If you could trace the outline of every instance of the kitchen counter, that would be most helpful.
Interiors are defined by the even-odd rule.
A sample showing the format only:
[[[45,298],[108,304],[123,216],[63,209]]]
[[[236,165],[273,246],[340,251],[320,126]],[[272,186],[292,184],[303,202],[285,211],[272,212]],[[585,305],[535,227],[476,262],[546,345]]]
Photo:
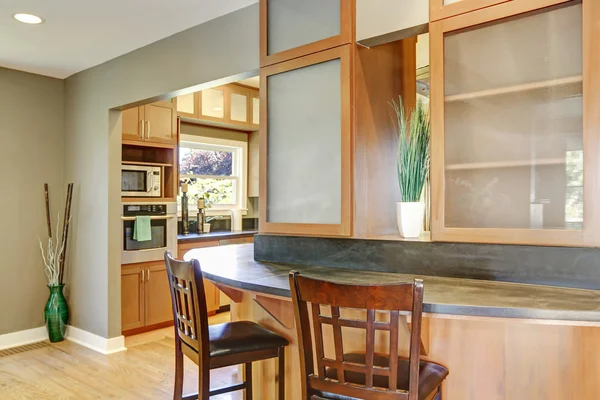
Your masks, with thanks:
[[[199,234],[195,233],[191,233],[187,235],[183,235],[179,234],[177,238],[179,243],[192,242],[199,242],[206,241],[227,239],[238,238],[251,237],[258,233],[256,230],[243,230],[241,231],[219,231],[207,233]]]
[[[293,269],[312,277],[332,280],[344,283],[372,283],[409,282],[416,278],[424,279],[424,313],[472,316],[571,321],[585,322],[600,325],[600,291],[469,279],[436,277],[432,276],[378,272],[328,267],[270,263],[254,261],[254,244],[244,244],[231,246],[190,250],[184,259],[196,258],[200,261],[205,277],[212,281],[242,290],[288,298],[290,297],[288,278],[289,271]]]
[[[598,374],[597,361],[600,357],[600,291],[461,278],[449,278],[403,273],[369,271],[343,268],[343,258],[338,259],[340,266],[330,267],[254,261],[254,244],[228,246],[190,250],[183,258],[199,258],[206,279],[216,283],[231,299],[231,318],[235,321],[254,321],[286,337],[291,343],[285,350],[286,400],[301,400],[299,347],[288,281],[289,271],[293,269],[305,275],[351,284],[405,282],[420,278],[424,280],[424,302],[421,335],[421,353],[423,357],[446,366],[451,371],[442,388],[444,399],[453,400],[473,399],[499,400],[562,399],[599,399],[600,381],[589,378]],[[255,398],[275,398],[274,373],[277,361],[267,360],[253,364]],[[343,332],[344,352],[364,352],[365,330],[350,328]],[[400,318],[399,340],[405,357],[410,327],[406,316]],[[333,330],[322,330],[325,353],[334,354]],[[388,353],[388,340],[381,336],[375,342],[375,352]],[[365,320],[364,311],[344,309],[348,318]],[[305,248],[316,261],[320,253],[315,249]]]

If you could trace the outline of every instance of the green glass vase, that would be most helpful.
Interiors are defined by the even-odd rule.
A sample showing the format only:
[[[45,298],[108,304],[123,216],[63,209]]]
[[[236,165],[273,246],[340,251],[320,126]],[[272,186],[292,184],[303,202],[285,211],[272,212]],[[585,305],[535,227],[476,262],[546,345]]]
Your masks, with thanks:
[[[54,343],[59,342],[64,340],[68,320],[69,316],[67,303],[63,293],[64,284],[48,286],[50,291],[50,295],[45,307],[44,316],[50,342]]]

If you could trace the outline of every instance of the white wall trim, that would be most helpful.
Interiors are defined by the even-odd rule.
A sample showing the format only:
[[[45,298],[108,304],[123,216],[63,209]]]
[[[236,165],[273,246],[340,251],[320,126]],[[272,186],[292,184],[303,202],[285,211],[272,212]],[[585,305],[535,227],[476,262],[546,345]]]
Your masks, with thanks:
[[[47,331],[45,326],[41,327],[0,335],[0,350],[21,346],[29,344],[43,341],[48,339]]]
[[[120,336],[108,339],[102,337],[78,328],[69,325],[67,328],[66,339],[105,355],[111,354],[127,350],[125,346],[124,336]]]

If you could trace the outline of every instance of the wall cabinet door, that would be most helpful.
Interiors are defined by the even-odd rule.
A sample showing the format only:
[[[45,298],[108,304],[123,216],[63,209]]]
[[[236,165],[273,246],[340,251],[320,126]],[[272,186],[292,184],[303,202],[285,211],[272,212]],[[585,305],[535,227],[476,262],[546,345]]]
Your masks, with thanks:
[[[199,92],[194,92],[196,93],[191,93],[177,97],[177,116],[184,117],[193,118],[197,119],[199,114],[199,104],[198,100]]]
[[[251,99],[251,125],[256,129],[258,129],[260,122],[260,99],[258,93],[259,92],[256,92],[252,94]]]
[[[143,129],[145,129],[144,114],[144,107],[135,107],[122,111],[122,139],[125,140],[137,141],[141,142],[145,141],[145,137]]]
[[[145,325],[144,318],[144,300],[145,272],[143,268],[139,266],[128,267],[123,265],[121,272],[121,299],[122,305],[121,309],[122,327],[123,331],[141,327]]]
[[[260,69],[262,86],[266,92],[262,98],[261,110],[260,165],[260,207],[261,233],[316,234],[340,236],[350,236],[352,227],[351,106],[351,46],[347,45]]]
[[[227,116],[228,122],[243,125],[250,125],[251,122],[250,117],[250,91],[242,86],[233,85],[229,85],[227,89]]]
[[[260,0],[260,39],[261,67],[293,59],[298,57],[351,43],[354,36],[354,18],[355,0],[304,0],[300,2],[296,0]]]
[[[144,115],[146,123],[146,141],[151,142],[173,144],[177,144],[177,120],[176,105],[172,102],[166,102],[162,102],[152,103],[144,106]]]
[[[199,100],[200,106],[199,119],[220,122],[225,122],[226,111],[225,110],[226,93],[225,87],[218,87],[214,88],[208,89],[199,92]]]
[[[145,324],[149,326],[173,320],[171,295],[166,268],[164,261],[146,265],[146,271],[145,276],[146,280],[145,285]]]
[[[515,1],[513,0],[430,0],[430,21],[434,21],[477,10],[509,1]]]
[[[433,23],[430,30],[432,50],[431,71],[432,147],[432,239],[438,241],[455,241],[577,246],[600,244],[599,220],[600,188],[597,184],[600,152],[600,114],[596,111],[600,104],[600,94],[591,85],[599,80],[600,61],[592,40],[599,35],[600,4],[594,0],[579,2],[554,1],[558,6],[546,8],[548,1],[508,2],[488,8],[486,12],[461,15]]]

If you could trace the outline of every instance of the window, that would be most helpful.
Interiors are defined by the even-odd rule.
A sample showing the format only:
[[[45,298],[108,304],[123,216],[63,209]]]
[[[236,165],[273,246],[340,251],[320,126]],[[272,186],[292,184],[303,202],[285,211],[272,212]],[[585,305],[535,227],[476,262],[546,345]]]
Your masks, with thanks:
[[[239,209],[246,209],[246,173],[247,143],[243,142],[186,135],[182,135],[179,152],[180,181],[188,183],[189,211],[196,212],[198,198],[205,197],[212,211]]]

